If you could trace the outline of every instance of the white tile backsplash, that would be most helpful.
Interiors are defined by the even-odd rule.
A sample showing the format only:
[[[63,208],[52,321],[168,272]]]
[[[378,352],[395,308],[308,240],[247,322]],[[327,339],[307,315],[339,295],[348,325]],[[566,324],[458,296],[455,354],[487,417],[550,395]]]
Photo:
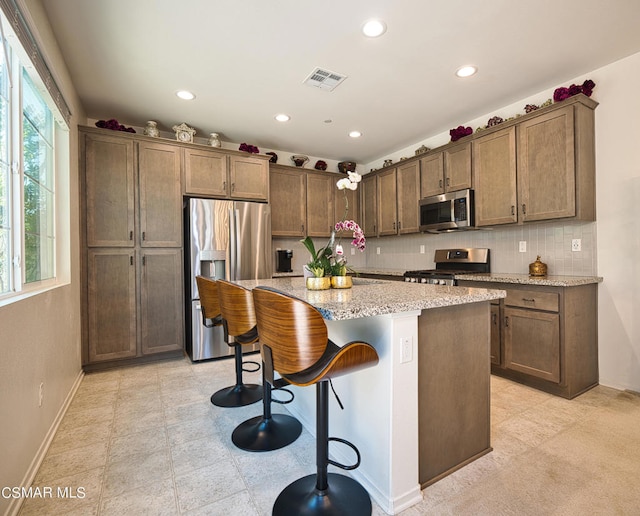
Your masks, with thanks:
[[[542,261],[548,265],[548,273],[552,275],[597,276],[596,250],[596,224],[592,222],[567,222],[560,224],[556,223],[533,224],[473,231],[465,231],[435,235],[429,234],[419,234],[367,239],[367,250],[351,257],[348,242],[343,242],[350,266],[356,268],[361,267],[380,269],[426,269],[434,267],[433,257],[436,249],[464,247],[491,249],[491,272],[506,273],[528,273],[528,266],[539,254]],[[297,239],[273,238],[274,256],[276,248],[295,250],[292,265],[293,271],[300,270],[308,259],[306,250]],[[582,239],[582,252],[571,251],[571,241],[575,238]],[[522,239],[527,242],[527,252],[519,253],[519,243]],[[317,246],[326,244],[326,239],[313,239]],[[425,246],[425,254],[420,253],[420,245]],[[375,253],[379,246],[380,254]]]

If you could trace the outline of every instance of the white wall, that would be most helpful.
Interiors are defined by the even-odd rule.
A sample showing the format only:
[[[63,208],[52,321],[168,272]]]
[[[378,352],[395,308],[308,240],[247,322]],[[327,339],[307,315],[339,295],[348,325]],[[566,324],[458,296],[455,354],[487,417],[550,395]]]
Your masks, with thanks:
[[[0,308],[0,488],[27,485],[54,426],[62,408],[81,372],[80,334],[79,263],[78,241],[79,235],[77,143],[77,120],[84,115],[43,11],[39,0],[25,0],[37,29],[39,44],[45,48],[50,67],[74,115],[69,137],[70,142],[71,172],[69,191],[71,277],[70,284]],[[15,500],[0,497],[0,515],[15,510]],[[38,386],[44,382],[44,397],[42,407],[38,407]]]

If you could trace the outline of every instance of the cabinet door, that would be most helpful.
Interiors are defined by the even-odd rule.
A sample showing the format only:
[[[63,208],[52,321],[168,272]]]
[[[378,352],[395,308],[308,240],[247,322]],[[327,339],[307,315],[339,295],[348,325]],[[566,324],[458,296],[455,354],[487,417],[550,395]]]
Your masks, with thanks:
[[[504,325],[505,335],[505,368],[510,369],[556,383],[560,383],[560,355],[559,314],[517,308],[505,307],[505,321]]]
[[[229,186],[227,180],[228,175],[227,156],[225,153],[200,149],[184,149],[185,185],[185,193],[189,194],[198,195],[220,197],[228,197]]]
[[[520,204],[520,216],[523,221],[545,220],[575,216],[575,170],[573,106],[570,105],[525,121],[518,126],[518,196]]]
[[[306,229],[306,176],[303,172],[272,167],[270,171],[270,199],[272,226],[272,235],[290,237],[304,237]]]
[[[389,235],[393,235],[397,234],[397,169],[394,168],[378,174],[377,203],[379,236]]]
[[[438,195],[444,192],[444,155],[441,151],[420,159],[421,181],[420,198]]]
[[[501,329],[500,306],[497,304],[492,304],[490,308],[491,318],[491,343],[490,347],[491,355],[491,364],[501,365]]]
[[[516,152],[515,127],[511,127],[477,139],[473,141],[473,181],[475,193],[475,220],[477,226],[487,226],[517,222],[516,173]]]
[[[333,201],[334,197],[335,175],[329,175],[314,173],[307,173],[306,182],[306,198],[307,236],[329,236],[335,222],[333,219],[334,213],[334,206]]]
[[[268,197],[268,183],[269,163],[267,159],[259,158],[248,156],[240,156],[232,155],[229,157],[230,165],[229,177],[230,185],[230,197],[236,199],[261,200],[267,201]]]
[[[142,247],[182,247],[182,198],[180,180],[180,148],[169,145],[141,142],[139,146],[139,186],[140,208],[140,241]]]
[[[420,165],[419,161],[415,161],[397,168],[397,188],[398,234],[416,233],[419,232],[419,216],[418,205],[420,193]]]
[[[471,141],[448,148],[444,151],[445,191],[454,191],[471,188]]]
[[[182,349],[184,345],[184,330],[183,326],[184,314],[182,279],[182,249],[144,249],[141,256],[141,295],[140,308],[141,350],[144,355]]]
[[[133,141],[112,136],[85,134],[85,156],[86,232],[87,246],[92,247],[111,246],[134,247],[134,237],[135,212],[134,203],[134,170]]]
[[[87,300],[89,353],[88,354],[89,362],[97,362],[136,356],[136,278],[134,260],[134,249],[106,248],[104,249],[89,249],[87,253],[87,283],[88,293]]]
[[[361,184],[362,221],[361,227],[363,230],[366,237],[373,237],[377,236],[377,175],[369,174],[362,179]]]

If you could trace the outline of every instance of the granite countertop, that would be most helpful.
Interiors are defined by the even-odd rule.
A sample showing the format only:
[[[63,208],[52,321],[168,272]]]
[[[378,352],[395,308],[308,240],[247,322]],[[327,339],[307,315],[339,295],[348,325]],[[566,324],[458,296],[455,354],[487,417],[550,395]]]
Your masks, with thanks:
[[[492,273],[488,274],[466,274],[455,275],[455,280],[464,280],[480,282],[494,282],[498,283],[530,285],[548,286],[569,287],[603,282],[603,277],[581,276],[556,276],[552,275],[540,277],[532,277],[527,274],[503,273]]]
[[[304,278],[296,277],[283,277],[270,279],[236,281],[239,285],[251,289],[257,286],[265,286],[273,288],[306,301],[318,309],[326,320],[346,320],[394,313],[398,313],[500,299],[506,297],[506,291],[452,286],[441,286],[372,279],[353,278],[353,287],[349,289],[332,289],[321,291],[311,291],[306,288]]]

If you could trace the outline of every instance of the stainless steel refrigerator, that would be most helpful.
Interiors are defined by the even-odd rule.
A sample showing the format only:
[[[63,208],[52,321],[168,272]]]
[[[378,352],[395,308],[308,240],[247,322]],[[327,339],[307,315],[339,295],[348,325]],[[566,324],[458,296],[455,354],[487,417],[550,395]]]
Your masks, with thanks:
[[[207,328],[203,324],[201,307],[195,278],[199,275],[216,279],[238,280],[272,278],[271,227],[270,208],[267,204],[191,198],[185,201],[185,271],[187,339],[186,348],[191,360],[197,361],[233,355],[233,349],[224,342],[222,327]]]

